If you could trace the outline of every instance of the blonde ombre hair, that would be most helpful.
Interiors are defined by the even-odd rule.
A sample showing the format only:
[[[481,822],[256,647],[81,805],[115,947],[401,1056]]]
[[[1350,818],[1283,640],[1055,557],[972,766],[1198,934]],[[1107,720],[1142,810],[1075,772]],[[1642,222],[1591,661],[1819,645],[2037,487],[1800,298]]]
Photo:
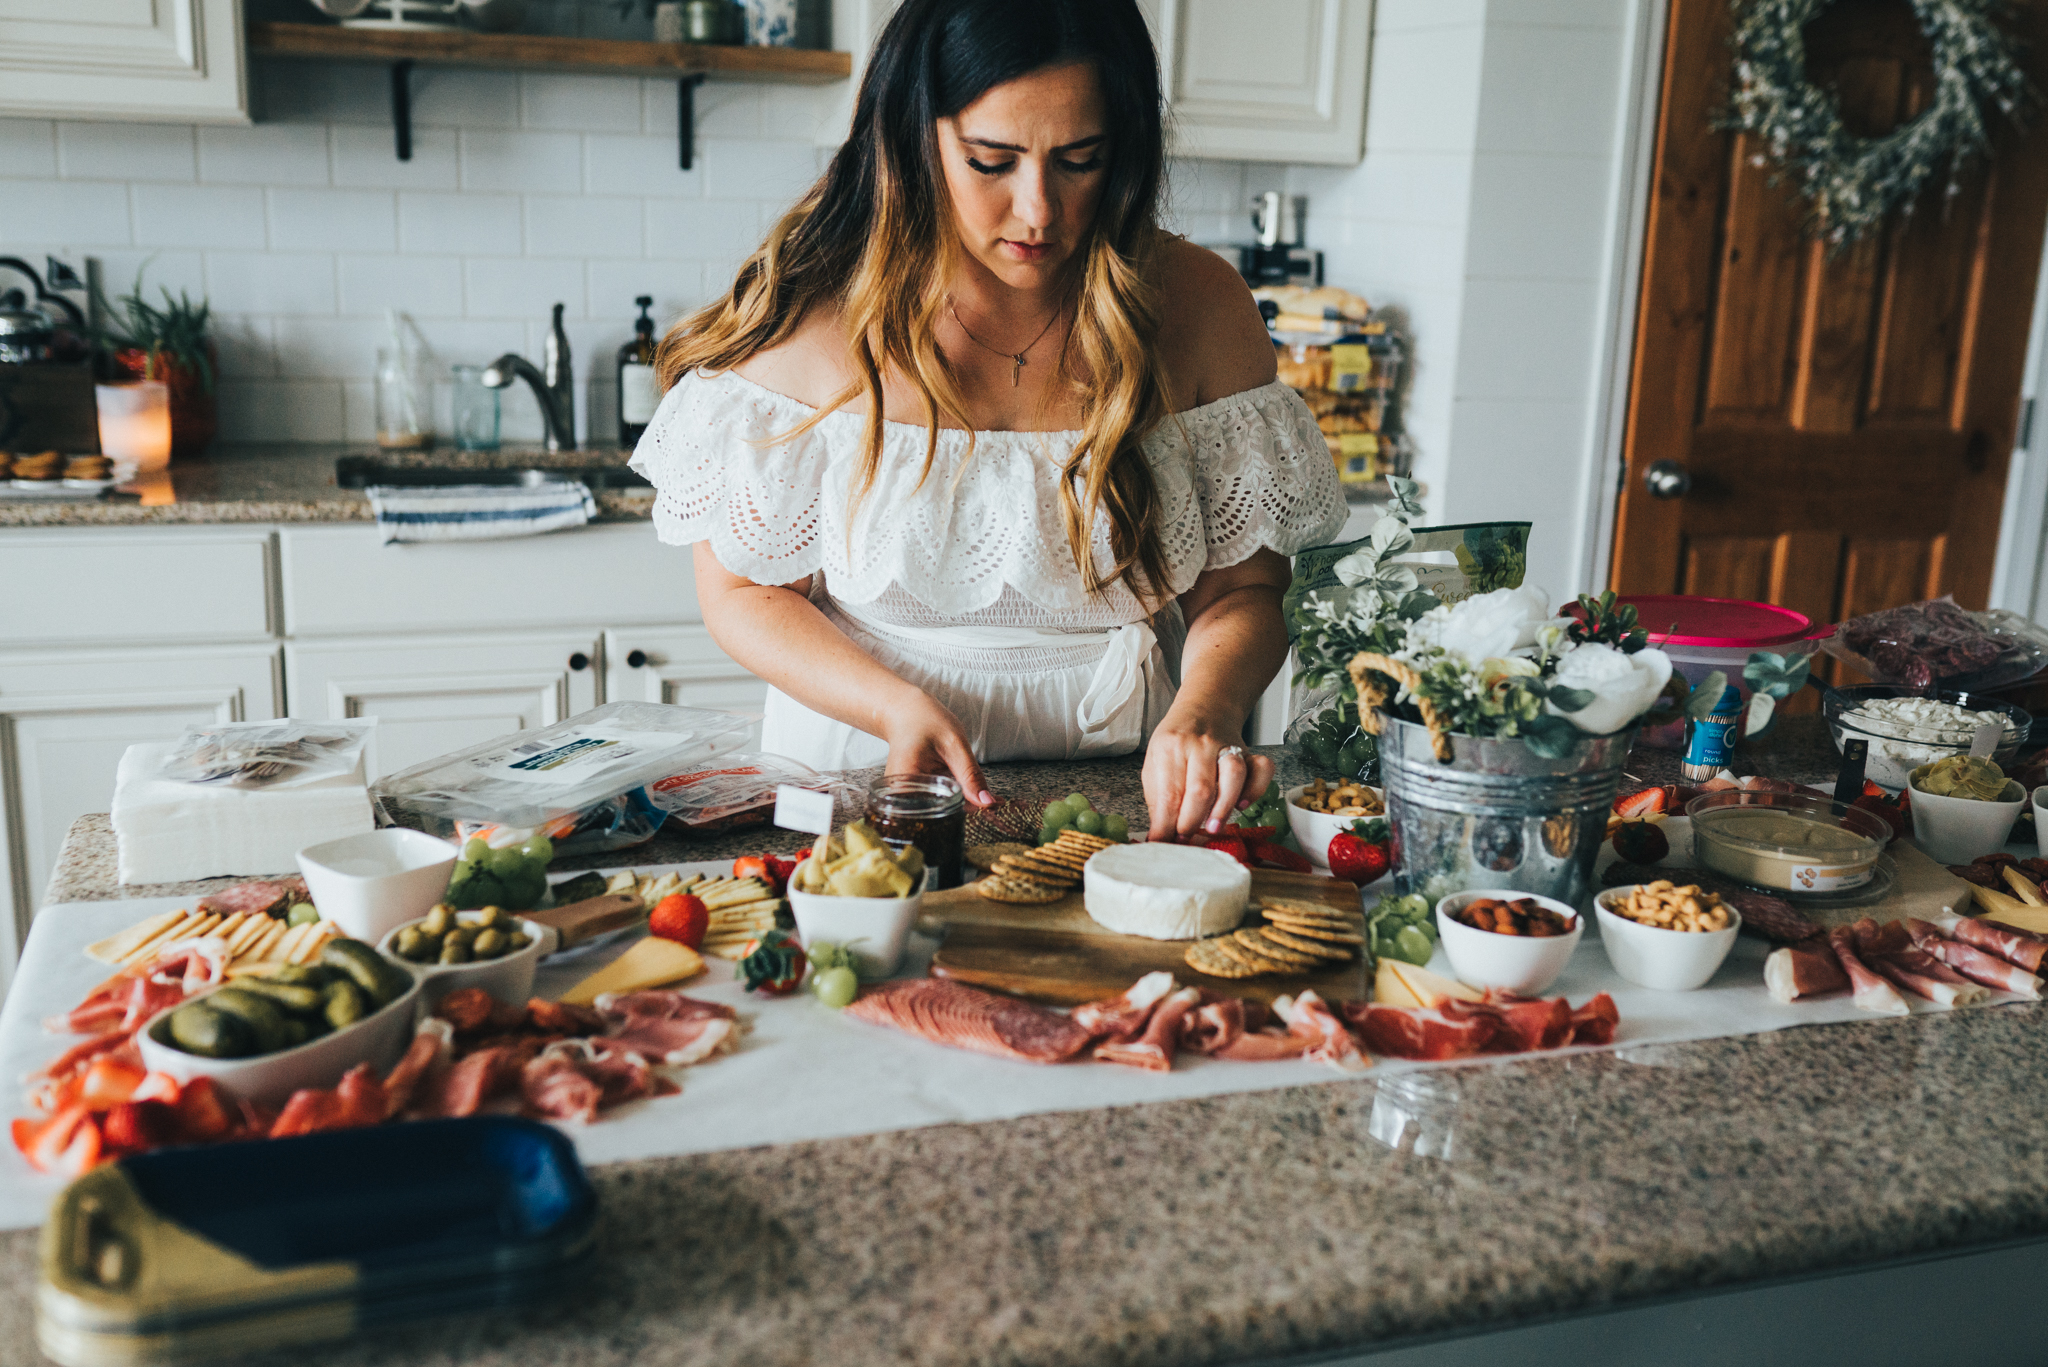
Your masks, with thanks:
[[[1167,386],[1155,343],[1161,319],[1154,273],[1164,236],[1157,222],[1163,155],[1158,73],[1150,36],[1133,0],[905,0],[880,36],[861,83],[849,136],[827,171],[743,264],[727,294],[684,320],[664,338],[655,361],[664,390],[692,370],[723,371],[789,338],[813,308],[832,306],[840,317],[857,377],[825,406],[776,441],[791,440],[864,392],[868,400],[861,455],[852,483],[849,521],[876,481],[884,445],[884,377],[893,372],[918,390],[928,428],[921,481],[931,473],[942,418],[973,434],[955,372],[937,345],[936,330],[961,248],[938,154],[936,126],[997,85],[1049,66],[1090,60],[1102,85],[1109,139],[1107,181],[1091,227],[1075,252],[1072,328],[1058,356],[1057,375],[1082,402],[1083,428],[1066,461],[1060,493],[1069,549],[1091,595],[1120,582],[1151,608],[1161,607],[1167,581],[1158,493],[1139,444],[1168,413]],[[1091,529],[1099,516],[1107,522],[1111,563],[1106,572],[1094,562]]]

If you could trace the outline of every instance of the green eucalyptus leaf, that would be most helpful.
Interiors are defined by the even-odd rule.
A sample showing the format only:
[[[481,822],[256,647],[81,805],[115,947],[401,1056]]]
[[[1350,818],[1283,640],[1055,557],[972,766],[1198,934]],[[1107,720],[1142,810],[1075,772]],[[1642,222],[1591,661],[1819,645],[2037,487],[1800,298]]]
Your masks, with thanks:
[[[1701,721],[1710,715],[1728,686],[1726,673],[1718,670],[1712,672],[1695,687],[1683,709],[1683,714],[1690,720]]]
[[[1580,734],[1575,726],[1563,718],[1552,715],[1545,715],[1521,724],[1518,732],[1528,749],[1537,756],[1550,759],[1561,758],[1573,748]]]
[[[1804,686],[1809,672],[1809,656],[1788,656],[1760,651],[1752,654],[1743,669],[1743,677],[1755,694],[1764,694],[1776,699],[1784,699]]]
[[[1402,621],[1412,621],[1441,605],[1440,600],[1426,590],[1415,589],[1408,592],[1400,599],[1397,609],[1397,614]]]
[[[1589,706],[1595,699],[1596,695],[1591,690],[1575,689],[1560,685],[1551,687],[1544,696],[1554,705],[1564,712],[1578,712]]]

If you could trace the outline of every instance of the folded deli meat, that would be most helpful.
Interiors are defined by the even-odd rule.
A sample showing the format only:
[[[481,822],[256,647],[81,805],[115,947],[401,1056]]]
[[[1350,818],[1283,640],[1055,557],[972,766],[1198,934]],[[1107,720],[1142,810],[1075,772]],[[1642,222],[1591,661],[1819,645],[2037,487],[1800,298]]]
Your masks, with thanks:
[[[1849,990],[1854,1006],[1879,1015],[1907,1015],[1910,997],[1947,1007],[1974,1006],[1996,990],[2030,1000],[2040,999],[2042,979],[2035,974],[2048,954],[2048,939],[1967,916],[1945,913],[1936,923],[1915,918],[1881,924],[1869,917],[1775,950],[1764,964],[1765,984],[1775,998],[1785,1003]]]

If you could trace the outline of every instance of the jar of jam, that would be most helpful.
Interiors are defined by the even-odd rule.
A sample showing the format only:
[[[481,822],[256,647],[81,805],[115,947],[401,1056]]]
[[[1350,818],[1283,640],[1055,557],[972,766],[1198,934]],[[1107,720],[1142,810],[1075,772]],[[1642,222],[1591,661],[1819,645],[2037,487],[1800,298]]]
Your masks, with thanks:
[[[923,855],[928,871],[926,886],[941,889],[960,886],[963,873],[965,825],[964,791],[956,781],[944,775],[887,775],[871,784],[866,805],[866,818],[882,838],[895,848],[915,845]]]

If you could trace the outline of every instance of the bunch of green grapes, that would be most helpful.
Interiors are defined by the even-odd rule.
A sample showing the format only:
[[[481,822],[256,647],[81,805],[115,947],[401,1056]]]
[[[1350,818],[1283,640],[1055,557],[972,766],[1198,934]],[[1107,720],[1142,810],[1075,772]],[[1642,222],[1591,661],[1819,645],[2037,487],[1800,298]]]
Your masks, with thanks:
[[[1129,839],[1128,822],[1121,814],[1098,812],[1083,793],[1076,792],[1049,804],[1043,813],[1039,842],[1048,845],[1058,838],[1061,831],[1070,828],[1121,843]]]
[[[1273,780],[1241,813],[1230,819],[1232,824],[1242,827],[1274,826],[1282,833],[1289,832],[1290,824],[1283,792],[1277,780]]]
[[[1312,769],[1323,775],[1373,782],[1377,778],[1379,759],[1377,740],[1357,727],[1353,707],[1339,702],[1318,716],[1313,727],[1303,732],[1299,742],[1302,757]]]
[[[444,897],[454,908],[466,910],[495,905],[509,909],[529,909],[537,906],[547,893],[546,867],[553,856],[552,843],[543,835],[536,834],[517,844],[493,849],[482,839],[472,838],[465,843]]]

